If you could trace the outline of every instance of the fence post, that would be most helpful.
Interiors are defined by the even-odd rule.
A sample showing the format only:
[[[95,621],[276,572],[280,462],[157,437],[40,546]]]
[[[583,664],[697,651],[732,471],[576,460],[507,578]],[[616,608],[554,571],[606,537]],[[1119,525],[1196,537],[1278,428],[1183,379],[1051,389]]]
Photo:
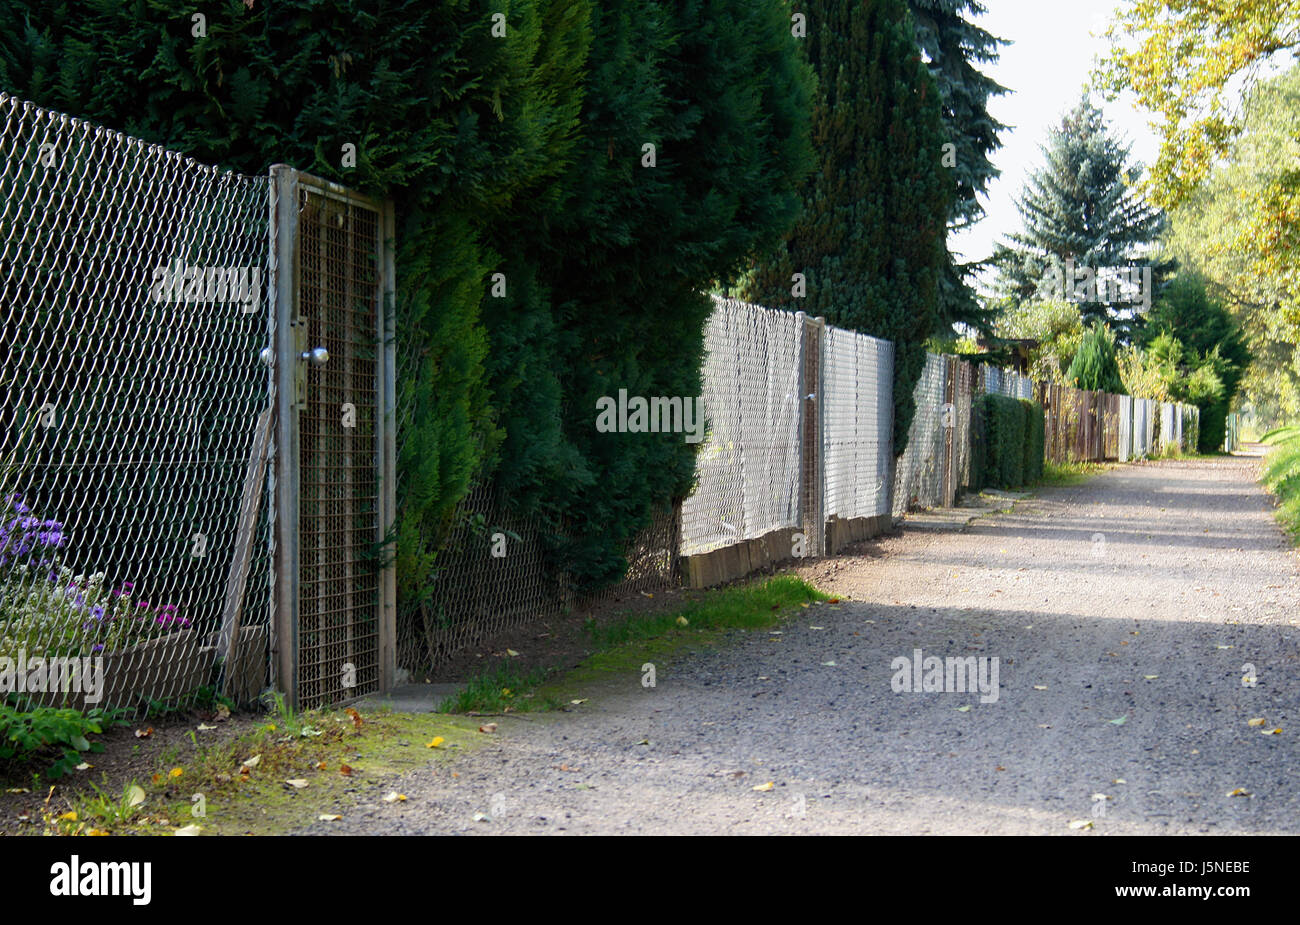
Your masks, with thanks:
[[[805,550],[808,557],[825,555],[824,478],[824,437],[823,364],[824,318],[809,319],[803,311],[795,314],[800,326],[799,377],[800,418],[799,425],[800,455],[799,524],[805,539]]]
[[[298,690],[296,666],[299,559],[298,538],[298,429],[296,425],[296,351],[294,291],[298,201],[298,172],[284,165],[273,165],[270,172],[270,242],[273,295],[272,315],[274,412],[272,461],[273,495],[270,511],[275,586],[273,590],[275,683],[289,705],[296,707]]]

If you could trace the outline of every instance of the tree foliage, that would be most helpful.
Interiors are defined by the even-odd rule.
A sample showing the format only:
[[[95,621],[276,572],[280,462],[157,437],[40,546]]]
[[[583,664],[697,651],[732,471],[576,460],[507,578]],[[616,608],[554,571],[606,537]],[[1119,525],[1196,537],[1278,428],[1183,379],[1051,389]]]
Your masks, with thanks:
[[[1203,274],[1214,296],[1220,297],[1246,334],[1254,360],[1243,381],[1242,396],[1267,424],[1300,418],[1300,258],[1300,171],[1295,166],[1300,146],[1300,65],[1256,86],[1244,103],[1241,134],[1231,142],[1223,159],[1171,214],[1166,244],[1179,260]]]
[[[989,183],[1000,174],[991,157],[1002,146],[998,135],[1007,128],[989,113],[989,100],[1008,91],[980,69],[999,60],[1001,47],[1007,43],[979,26],[975,20],[987,11],[977,0],[909,0],[918,42],[929,62],[928,67],[940,95],[943,124],[950,153],[951,176],[956,188],[948,218],[950,233],[976,224],[985,214],[979,197],[987,192]],[[940,322],[947,328],[959,323],[987,330],[992,324],[991,313],[982,308],[973,291],[973,280],[981,264],[960,262],[949,251],[949,266],[941,282]]]
[[[1065,375],[1066,383],[1075,388],[1119,394],[1127,394],[1120,374],[1115,337],[1111,331],[1103,325],[1097,324],[1088,329]]]
[[[912,393],[924,365],[925,342],[940,326],[940,287],[949,260],[945,248],[946,220],[952,209],[954,183],[942,161],[943,128],[940,96],[919,52],[911,20],[902,0],[817,0],[808,5],[807,57],[820,82],[812,116],[814,145],[820,161],[802,191],[803,211],[797,225],[740,286],[742,296],[764,305],[801,310],[847,328],[891,340],[895,345],[895,452],[903,453],[914,408]],[[801,274],[807,288],[806,299],[795,296],[795,274]]]
[[[1148,189],[1155,202],[1167,209],[1181,202],[1197,188],[1243,125],[1235,109],[1232,91],[1240,83],[1249,89],[1274,54],[1300,49],[1300,0],[1141,0],[1133,0],[1119,9],[1106,34],[1114,46],[1095,77],[1097,84],[1113,94],[1132,90],[1140,106],[1152,112],[1162,147],[1151,172]]]

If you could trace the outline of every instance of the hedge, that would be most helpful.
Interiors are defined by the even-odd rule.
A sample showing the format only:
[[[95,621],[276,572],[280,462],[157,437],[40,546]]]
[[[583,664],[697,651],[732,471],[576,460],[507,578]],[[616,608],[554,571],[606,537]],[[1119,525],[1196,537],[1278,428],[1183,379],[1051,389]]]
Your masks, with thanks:
[[[1022,399],[1021,402],[1025,416],[1024,462],[1023,473],[1026,485],[1034,483],[1043,477],[1045,453],[1045,413],[1042,405],[1037,402]]]
[[[983,422],[983,440],[982,483],[988,487],[1014,489],[1036,481],[1043,475],[1045,420],[1042,405],[993,393],[982,396],[980,410]]]

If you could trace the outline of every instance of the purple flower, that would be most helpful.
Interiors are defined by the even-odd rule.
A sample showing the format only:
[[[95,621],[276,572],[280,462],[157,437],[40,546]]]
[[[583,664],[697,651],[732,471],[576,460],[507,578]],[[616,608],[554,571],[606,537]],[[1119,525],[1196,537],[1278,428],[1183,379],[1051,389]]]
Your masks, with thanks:
[[[90,609],[90,614],[95,621],[102,622],[105,616],[105,609],[103,605],[96,605]]]

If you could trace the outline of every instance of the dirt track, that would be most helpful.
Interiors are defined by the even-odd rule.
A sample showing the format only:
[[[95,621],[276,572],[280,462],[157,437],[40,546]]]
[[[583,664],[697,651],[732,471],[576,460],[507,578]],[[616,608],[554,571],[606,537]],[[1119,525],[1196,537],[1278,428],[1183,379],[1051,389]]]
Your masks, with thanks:
[[[398,785],[409,801],[385,805],[382,790],[342,822],[308,828],[313,833],[942,833],[1297,833],[1300,829],[1300,560],[1286,545],[1255,479],[1256,460],[1241,457],[1124,466],[1074,488],[1046,490],[1009,513],[982,518],[962,532],[907,531],[851,555],[812,563],[800,571],[844,602],[811,608],[779,635],[739,632],[726,644],[658,665],[657,687],[644,689],[636,672],[583,694],[591,700],[566,713],[501,719],[496,741],[448,765],[412,773]],[[999,659],[997,702],[977,693],[894,693],[892,662],[919,649],[926,655]],[[1258,679],[1254,688],[1241,683],[1249,663]]]

